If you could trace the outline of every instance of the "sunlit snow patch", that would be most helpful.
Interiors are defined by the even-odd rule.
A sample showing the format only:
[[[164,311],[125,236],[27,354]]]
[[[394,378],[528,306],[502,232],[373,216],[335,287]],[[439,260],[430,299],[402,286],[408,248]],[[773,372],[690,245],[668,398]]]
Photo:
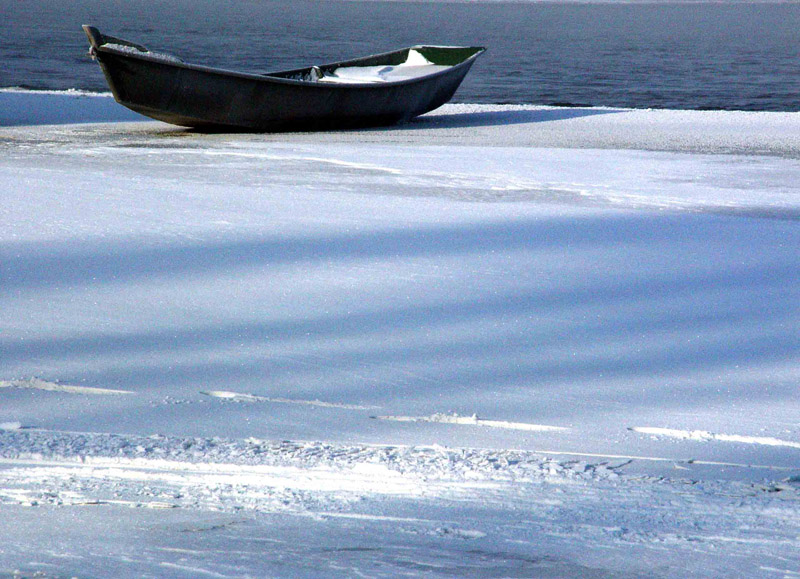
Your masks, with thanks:
[[[465,425],[515,430],[536,431],[564,431],[569,428],[555,426],[482,419],[476,415],[468,416],[460,416],[456,414],[445,414],[437,413],[430,416],[417,417],[407,416],[374,416],[375,419],[400,422],[422,422]]]
[[[364,410],[381,408],[379,406],[374,406],[356,405],[327,402],[319,400],[308,400],[267,397],[243,393],[239,393],[228,391],[201,391],[200,393],[208,396],[236,402],[264,402],[286,404],[295,404],[322,407],[355,410]]]
[[[737,442],[737,443],[754,444],[772,446],[779,446],[800,449],[800,443],[778,439],[771,437],[755,437],[738,435],[720,434],[699,430],[690,431],[653,427],[632,427],[629,430],[639,433],[674,438],[684,440],[691,440],[703,442],[710,441]]]
[[[69,385],[51,382],[37,378],[5,381],[0,381],[0,388],[25,388],[68,393],[73,394],[110,395],[133,394],[131,391]]]
[[[408,80],[447,70],[451,66],[435,65],[416,50],[411,49],[406,61],[397,65],[361,66],[344,66],[325,73],[318,69],[314,69],[314,74],[317,82],[352,84],[375,83]]]

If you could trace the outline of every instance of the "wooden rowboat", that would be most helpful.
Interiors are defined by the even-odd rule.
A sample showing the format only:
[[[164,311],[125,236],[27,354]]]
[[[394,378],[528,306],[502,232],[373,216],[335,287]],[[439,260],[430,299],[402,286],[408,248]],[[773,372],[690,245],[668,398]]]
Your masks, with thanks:
[[[116,101],[132,110],[152,118],[176,125],[214,131],[249,131],[312,130],[395,124],[435,109],[450,100],[476,59],[486,49],[478,47],[417,46],[351,60],[297,69],[261,74],[244,73],[188,64],[172,56],[150,51],[138,44],[102,34],[96,27],[83,26],[91,44],[90,53],[99,63]]]

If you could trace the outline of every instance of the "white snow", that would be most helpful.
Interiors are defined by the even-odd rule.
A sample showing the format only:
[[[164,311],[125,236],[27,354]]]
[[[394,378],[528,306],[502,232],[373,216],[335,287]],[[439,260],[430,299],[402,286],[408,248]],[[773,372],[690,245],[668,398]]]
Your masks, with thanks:
[[[105,122],[125,117],[110,97],[4,91],[0,104],[0,387],[0,575],[109,576],[399,576],[788,576],[800,572],[800,283],[800,113],[645,111],[452,104],[401,127],[346,132],[250,135],[199,134],[154,122]]]
[[[476,415],[470,416],[460,416],[456,414],[445,414],[437,413],[430,416],[413,417],[405,416],[375,416],[376,419],[400,422],[427,422],[475,426],[516,430],[539,431],[550,431],[567,430],[566,428],[560,427],[536,424],[512,422],[496,420],[489,420],[480,418]]]
[[[284,404],[296,404],[332,408],[360,410],[381,408],[378,406],[371,406],[344,404],[321,401],[322,400],[308,400],[281,398],[274,398],[243,393],[239,393],[227,391],[209,391],[200,393],[213,397],[236,402],[266,402]]]
[[[174,64],[183,62],[182,60],[172,55],[164,53],[145,50],[141,50],[135,46],[112,43],[104,43],[102,47],[116,52],[140,56],[145,56],[149,59],[161,62]]]
[[[87,387],[70,385],[47,381],[36,378],[5,381],[0,381],[0,388],[26,388],[75,394],[106,395],[129,394],[134,393],[130,391],[93,387]]]
[[[717,441],[764,445],[771,446],[781,446],[792,448],[800,449],[800,442],[793,442],[770,437],[745,436],[713,433],[700,430],[689,431],[655,427],[632,427],[631,431],[658,436],[663,436],[704,442],[713,440]]]
[[[372,83],[377,83],[408,80],[428,75],[448,69],[448,66],[428,64],[422,65],[411,65],[401,64],[396,66],[384,65],[380,66],[344,67],[339,67],[317,79],[318,82],[351,84]]]
[[[428,75],[448,69],[450,66],[435,65],[426,59],[418,50],[410,49],[406,61],[396,65],[366,66],[351,66],[339,67],[318,77],[317,82],[353,84],[358,83],[376,83],[408,80]]]

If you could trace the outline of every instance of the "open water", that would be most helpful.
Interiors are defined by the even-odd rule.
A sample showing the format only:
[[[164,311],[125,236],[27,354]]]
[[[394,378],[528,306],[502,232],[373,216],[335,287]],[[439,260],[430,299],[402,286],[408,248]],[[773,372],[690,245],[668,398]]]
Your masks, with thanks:
[[[106,33],[145,44],[149,49],[169,52],[189,62],[257,72],[329,62],[419,43],[481,45],[490,49],[475,66],[454,100],[461,102],[559,104],[648,108],[800,111],[800,3],[640,3],[408,2],[313,0],[0,0],[0,87],[107,90],[100,69],[86,54],[88,45],[79,25],[94,24]]]

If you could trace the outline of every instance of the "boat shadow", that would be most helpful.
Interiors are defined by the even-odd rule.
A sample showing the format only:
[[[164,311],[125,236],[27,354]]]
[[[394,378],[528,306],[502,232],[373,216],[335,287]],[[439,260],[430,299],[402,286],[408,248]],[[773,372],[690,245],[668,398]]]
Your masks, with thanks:
[[[255,131],[248,129],[239,130],[234,127],[219,127],[209,126],[179,129],[182,134],[238,134],[325,133],[371,131],[384,131],[389,132],[403,130],[485,127],[516,125],[560,121],[585,117],[621,113],[625,109],[606,109],[583,107],[564,107],[542,108],[533,105],[529,108],[519,108],[512,110],[498,110],[459,112],[440,112],[436,110],[405,122],[394,124],[390,121],[362,122],[345,122],[338,120],[321,124],[316,121],[310,125],[299,123],[292,123],[262,131]],[[170,135],[177,134],[173,130]]]
[[[619,113],[624,111],[620,109],[578,108],[544,108],[533,107],[526,109],[481,111],[448,113],[435,111],[416,118],[398,127],[404,129],[461,128],[512,125],[561,121],[584,117]]]
[[[606,109],[583,107],[563,107],[543,108],[532,106],[531,107],[511,110],[497,110],[462,112],[444,112],[434,111],[398,124],[391,124],[367,122],[343,123],[339,121],[334,122],[329,126],[320,126],[316,123],[310,126],[295,123],[273,128],[260,134],[303,133],[324,133],[374,131],[390,132],[395,131],[504,126],[561,121],[591,116],[621,113],[624,109]],[[247,129],[237,130],[231,127],[196,127],[179,129],[184,134],[245,134],[254,132]]]

